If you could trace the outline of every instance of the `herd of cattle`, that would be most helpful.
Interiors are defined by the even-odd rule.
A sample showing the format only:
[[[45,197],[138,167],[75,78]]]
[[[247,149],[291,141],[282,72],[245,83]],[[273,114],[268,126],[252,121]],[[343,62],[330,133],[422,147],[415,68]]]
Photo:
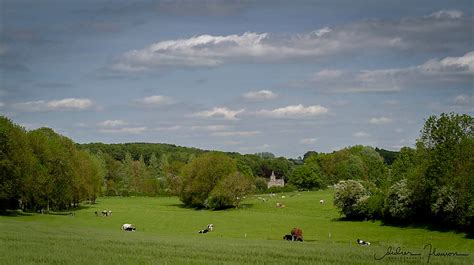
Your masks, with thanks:
[[[295,227],[290,232],[290,234],[287,234],[283,236],[283,240],[303,242],[303,234],[302,229]],[[121,226],[121,230],[124,231],[135,231],[136,227],[132,224],[126,223]],[[214,224],[208,224],[205,228],[198,231],[199,234],[205,234],[214,230]],[[102,217],[112,216],[112,211],[110,210],[104,210],[100,212],[100,213]],[[365,246],[369,246],[370,242],[365,241],[358,239],[356,241],[358,245]],[[286,206],[285,205],[281,203],[277,203],[276,206],[278,208],[283,208]],[[321,199],[319,203],[324,205],[325,201]],[[99,217],[99,212],[95,211],[95,215]],[[262,198],[262,202],[266,202],[266,199]],[[284,198],[284,196],[281,197]]]

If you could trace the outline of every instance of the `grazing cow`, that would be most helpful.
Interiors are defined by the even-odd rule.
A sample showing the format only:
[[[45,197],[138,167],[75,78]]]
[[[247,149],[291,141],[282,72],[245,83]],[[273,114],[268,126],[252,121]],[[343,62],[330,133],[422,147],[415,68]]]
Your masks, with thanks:
[[[301,229],[299,228],[293,228],[291,231],[292,241],[298,241],[303,242],[303,234]]]
[[[326,202],[322,199],[318,202],[320,202],[320,204],[324,204]]]
[[[110,209],[108,212],[108,216],[112,216],[112,211]]]
[[[292,235],[287,234],[287,236],[286,234],[283,238],[283,240],[292,241],[293,241],[293,239]]]
[[[212,232],[214,228],[214,225],[212,224],[208,224],[206,228],[198,231],[198,233],[204,234],[210,232]]]
[[[358,239],[357,238],[357,243],[362,246],[370,246],[370,242],[365,241]]]
[[[283,208],[286,206],[284,204],[277,202],[276,205],[277,208]]]
[[[123,224],[121,228],[121,230],[126,231],[135,231],[136,229],[134,225],[130,224]]]
[[[98,212],[96,210],[95,212],[95,216],[98,216]]]
[[[103,217],[104,215],[106,217],[108,215],[108,211],[106,210],[104,210],[101,212]]]

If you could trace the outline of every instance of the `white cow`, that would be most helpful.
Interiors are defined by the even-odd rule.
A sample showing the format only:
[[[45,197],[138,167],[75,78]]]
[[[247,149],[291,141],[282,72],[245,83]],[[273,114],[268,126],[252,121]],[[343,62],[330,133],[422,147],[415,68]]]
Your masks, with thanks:
[[[121,230],[126,231],[135,231],[136,229],[134,225],[130,224],[123,224],[121,228]]]
[[[320,204],[324,204],[326,202],[322,199],[318,202],[320,202]]]

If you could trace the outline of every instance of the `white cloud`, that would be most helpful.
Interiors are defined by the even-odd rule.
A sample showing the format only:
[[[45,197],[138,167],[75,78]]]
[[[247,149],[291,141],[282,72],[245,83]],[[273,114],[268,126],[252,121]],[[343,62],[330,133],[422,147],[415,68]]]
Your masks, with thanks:
[[[302,144],[310,145],[315,143],[318,140],[315,138],[305,138],[307,139],[303,139],[299,142]]]
[[[0,108],[4,107],[6,105],[2,102],[0,102]]]
[[[128,123],[122,120],[106,120],[99,123],[97,124],[101,127],[111,128],[115,127],[124,126],[128,124]]]
[[[353,137],[358,138],[366,138],[370,136],[368,133],[361,131],[355,133],[354,132]]]
[[[99,130],[99,132],[104,133],[109,133],[126,134],[140,134],[145,132],[148,130],[147,127],[122,127],[124,128],[103,129]]]
[[[439,19],[445,18],[452,19],[458,19],[462,17],[464,13],[458,10],[440,10],[429,15],[428,17],[431,17]]]
[[[65,99],[46,101],[42,100],[34,101],[23,102],[12,104],[13,108],[23,111],[31,112],[40,111],[65,111],[84,110],[89,109],[93,104],[90,99],[78,98],[65,98]]]
[[[472,19],[463,17],[462,12],[455,10],[441,10],[428,16],[405,18],[397,20],[368,20],[332,27],[324,27],[311,32],[289,35],[282,35],[267,33],[246,32],[240,35],[236,34],[223,36],[201,35],[188,38],[161,41],[140,49],[132,50],[125,53],[111,66],[112,70],[123,72],[145,72],[158,69],[174,67],[205,67],[216,66],[228,62],[240,62],[265,63],[286,60],[301,60],[325,58],[325,57],[377,52],[383,50],[398,51],[425,52],[445,50],[457,52],[472,48]],[[327,72],[326,74],[337,74],[337,72]]]
[[[165,126],[153,128],[152,130],[155,131],[174,131],[178,130],[183,129],[183,126],[179,125],[175,125],[173,126],[169,126],[165,127]]]
[[[334,79],[340,77],[343,73],[342,71],[338,70],[332,70],[326,69],[315,73],[313,76],[312,80],[315,81],[321,81]]]
[[[228,130],[229,128],[229,126],[225,125],[206,125],[204,126],[192,126],[191,129],[194,130],[214,131],[221,131]]]
[[[191,115],[191,116],[205,118],[219,118],[227,120],[238,120],[237,115],[245,111],[243,110],[245,109],[235,110],[231,110],[226,107],[216,107],[211,110],[202,111]]]
[[[297,118],[314,117],[322,115],[327,113],[328,109],[324,107],[319,105],[315,105],[306,107],[301,104],[297,105],[292,105],[285,107],[275,109],[271,110],[261,110],[257,112],[257,116],[267,117],[272,118]]]
[[[153,96],[146,97],[137,101],[144,104],[151,105],[167,105],[173,103],[173,102],[172,98],[166,96],[160,95],[151,95]]]
[[[261,133],[260,131],[217,131],[219,132],[214,132],[211,134],[212,136],[227,137],[243,136],[245,137],[249,136],[253,136],[257,135]]]
[[[56,110],[75,110],[73,109],[79,110],[83,110],[88,108],[92,106],[92,101],[88,99],[68,98],[64,98],[66,99],[57,100],[53,100],[46,103],[46,104],[49,109]]]
[[[416,68],[420,71],[426,74],[430,74],[434,75],[450,73],[455,74],[461,74],[474,75],[474,51],[471,51],[460,57],[447,57],[441,60],[433,59]]]
[[[370,119],[369,122],[369,123],[374,124],[387,124],[392,122],[392,119],[382,116],[383,117],[375,117]]]
[[[274,99],[278,97],[278,94],[275,93],[269,90],[261,90],[259,91],[252,91],[244,94],[243,97],[249,100],[267,100]]]
[[[306,86],[310,86],[315,89],[326,90],[333,92],[394,92],[406,89],[429,88],[443,88],[455,85],[466,85],[474,83],[474,52],[470,52],[458,57],[448,57],[441,59],[433,59],[419,65],[402,68],[372,70],[352,71],[339,71],[326,73],[321,71],[311,75],[305,83]]]

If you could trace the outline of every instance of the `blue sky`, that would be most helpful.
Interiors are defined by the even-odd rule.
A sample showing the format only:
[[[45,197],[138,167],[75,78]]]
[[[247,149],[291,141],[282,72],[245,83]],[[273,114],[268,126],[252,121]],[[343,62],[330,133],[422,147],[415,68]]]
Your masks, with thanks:
[[[310,150],[327,152],[358,144],[375,146],[391,150],[413,145],[427,117],[445,112],[474,114],[474,5],[472,1],[165,1],[2,1],[0,5],[0,113],[29,129],[48,126],[80,143],[95,142],[115,143],[130,142],[156,142],[243,153],[269,152],[288,157],[298,157]]]

